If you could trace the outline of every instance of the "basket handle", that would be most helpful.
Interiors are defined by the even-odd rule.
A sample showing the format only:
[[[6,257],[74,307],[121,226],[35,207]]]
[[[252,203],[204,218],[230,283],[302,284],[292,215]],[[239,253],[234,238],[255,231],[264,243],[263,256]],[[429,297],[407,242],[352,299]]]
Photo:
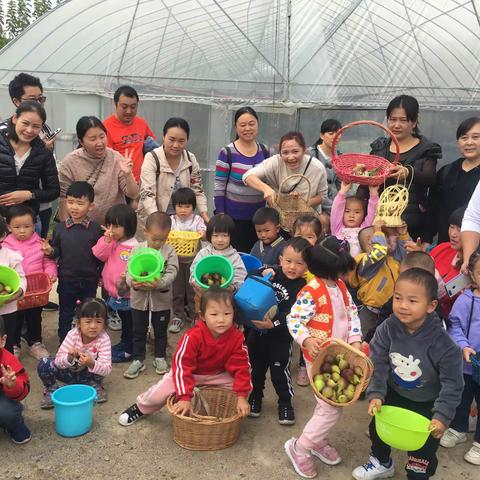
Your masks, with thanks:
[[[346,125],[337,131],[333,139],[331,148],[332,152],[332,163],[337,159],[336,146],[339,141],[341,136],[344,131],[352,127],[360,125],[369,125],[377,127],[383,130],[389,135],[395,146],[395,154],[394,163],[399,163],[400,159],[400,149],[398,141],[391,131],[385,126],[378,122],[364,120],[366,121],[360,121],[352,122]]]
[[[305,176],[301,174],[294,174],[285,178],[279,185],[277,193],[277,198],[282,192],[282,188],[285,182],[294,178],[300,178],[300,180],[297,185],[298,187],[298,185],[303,179],[306,180],[308,186],[307,201],[310,199],[311,191],[311,183],[309,179]]]

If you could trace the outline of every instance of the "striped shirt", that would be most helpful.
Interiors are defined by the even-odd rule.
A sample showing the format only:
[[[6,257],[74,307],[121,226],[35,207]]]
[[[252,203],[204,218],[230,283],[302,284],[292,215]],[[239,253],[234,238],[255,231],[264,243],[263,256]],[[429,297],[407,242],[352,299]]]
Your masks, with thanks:
[[[260,208],[265,206],[263,194],[245,185],[242,180],[243,174],[255,166],[261,163],[265,158],[261,148],[258,147],[257,152],[254,156],[248,157],[240,153],[236,148],[234,142],[228,145],[231,151],[231,165],[229,161],[226,148],[222,148],[220,152],[216,163],[215,178],[215,205],[216,213],[225,213],[238,220],[251,220],[255,212]]]

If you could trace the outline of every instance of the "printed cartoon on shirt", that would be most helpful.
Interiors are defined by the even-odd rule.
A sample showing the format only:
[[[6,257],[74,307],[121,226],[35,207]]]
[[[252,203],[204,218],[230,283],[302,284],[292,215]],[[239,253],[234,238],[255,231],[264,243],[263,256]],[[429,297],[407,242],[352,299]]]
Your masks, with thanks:
[[[395,368],[393,372],[396,383],[400,386],[407,389],[413,389],[421,386],[422,382],[421,378],[422,374],[422,371],[419,365],[420,363],[420,359],[414,359],[412,355],[409,355],[408,358],[399,353],[393,352],[390,355],[390,359]]]

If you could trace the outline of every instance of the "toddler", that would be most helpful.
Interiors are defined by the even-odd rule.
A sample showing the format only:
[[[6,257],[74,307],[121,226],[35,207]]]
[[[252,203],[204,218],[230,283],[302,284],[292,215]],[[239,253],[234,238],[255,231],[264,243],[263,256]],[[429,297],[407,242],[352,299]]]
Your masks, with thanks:
[[[279,256],[283,250],[285,241],[280,234],[280,218],[277,210],[269,207],[262,207],[256,211],[252,219],[258,239],[252,248],[250,254],[258,258],[266,266],[278,266]]]

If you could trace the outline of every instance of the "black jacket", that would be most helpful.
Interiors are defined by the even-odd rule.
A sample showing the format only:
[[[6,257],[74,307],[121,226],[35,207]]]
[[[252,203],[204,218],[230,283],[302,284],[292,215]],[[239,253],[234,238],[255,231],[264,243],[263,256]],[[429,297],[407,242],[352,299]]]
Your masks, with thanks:
[[[35,198],[24,203],[29,206],[37,213],[39,209],[39,204],[53,201],[59,197],[60,191],[58,174],[53,153],[46,148],[42,140],[38,138],[34,139],[31,144],[31,152],[17,176],[15,165],[14,151],[8,139],[5,131],[0,131],[0,195],[20,190],[27,190],[33,192]],[[40,180],[42,185],[40,189]]]

